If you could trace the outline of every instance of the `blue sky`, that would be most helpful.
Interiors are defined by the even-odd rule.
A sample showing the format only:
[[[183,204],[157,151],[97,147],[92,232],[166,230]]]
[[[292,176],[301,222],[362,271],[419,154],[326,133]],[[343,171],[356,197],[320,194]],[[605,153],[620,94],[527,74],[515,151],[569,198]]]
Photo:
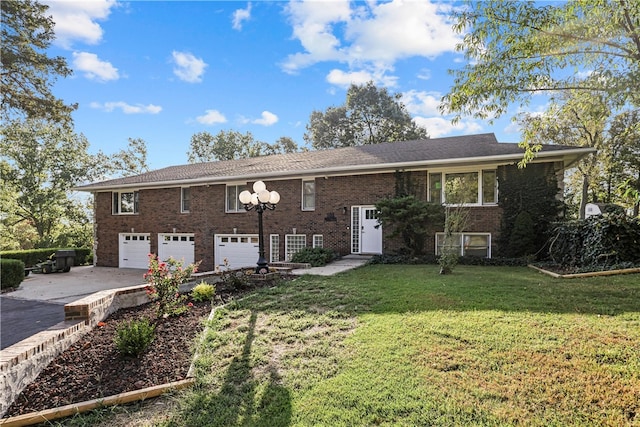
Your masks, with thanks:
[[[292,137],[300,146],[304,144],[303,135],[311,112],[343,104],[350,83],[362,84],[370,80],[394,93],[401,93],[405,104],[417,123],[425,127],[432,137],[494,132],[500,142],[517,142],[520,136],[506,115],[493,125],[467,117],[453,127],[449,117],[440,115],[437,109],[440,99],[449,89],[453,78],[446,71],[464,65],[464,58],[454,49],[461,36],[453,32],[448,14],[455,3],[406,0],[354,2],[334,0],[312,1],[130,1],[96,0],[82,1],[44,0],[55,23],[56,39],[49,53],[66,57],[74,76],[56,81],[54,95],[80,106],[73,116],[76,130],[88,138],[93,152],[100,150],[109,155],[127,147],[128,138],[143,138],[147,144],[151,169],[186,163],[191,136],[203,130],[215,134],[222,130],[249,131],[257,140],[272,143],[282,136]]]

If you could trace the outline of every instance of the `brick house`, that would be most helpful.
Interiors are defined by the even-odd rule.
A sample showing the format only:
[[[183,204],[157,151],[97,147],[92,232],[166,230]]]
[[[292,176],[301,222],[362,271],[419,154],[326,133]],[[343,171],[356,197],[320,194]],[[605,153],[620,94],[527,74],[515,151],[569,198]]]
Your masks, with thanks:
[[[202,260],[201,270],[211,270],[228,258],[231,267],[254,266],[258,255],[258,223],[256,212],[246,212],[238,197],[243,190],[251,190],[254,181],[263,180],[269,190],[276,190],[281,197],[276,209],[263,213],[266,257],[269,262],[286,261],[301,247],[322,246],[343,255],[381,253],[399,248],[401,242],[387,237],[382,227],[376,227],[374,204],[382,198],[395,195],[399,175],[411,182],[412,191],[420,197],[438,203],[447,203],[444,185],[451,179],[461,179],[473,192],[467,203],[471,210],[471,219],[468,229],[461,236],[461,252],[490,257],[500,231],[501,209],[498,205],[499,196],[497,167],[516,167],[524,152],[515,143],[498,143],[493,133],[372,145],[166,167],[155,171],[81,186],[76,190],[94,193],[95,263],[99,266],[146,268],[149,253],[157,253],[162,260],[170,256],[190,262]],[[582,157],[594,151],[590,148],[551,145],[543,147],[533,161],[551,164],[560,184],[565,170]],[[435,251],[439,237],[436,233],[428,239],[428,250]]]

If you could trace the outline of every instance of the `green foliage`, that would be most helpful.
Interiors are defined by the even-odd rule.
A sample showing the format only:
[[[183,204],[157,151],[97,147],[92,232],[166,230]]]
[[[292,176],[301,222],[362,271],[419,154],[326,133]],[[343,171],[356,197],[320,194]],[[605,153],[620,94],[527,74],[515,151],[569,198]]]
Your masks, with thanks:
[[[155,326],[151,324],[147,318],[140,320],[133,320],[118,328],[114,340],[116,347],[122,355],[129,357],[137,357],[143,353],[149,346],[155,337]]]
[[[22,261],[26,267],[31,267],[41,262],[43,262],[55,255],[56,251],[61,250],[75,250],[74,266],[85,265],[92,260],[91,250],[86,248],[77,248],[61,247],[59,248],[33,249],[31,250],[4,251],[0,252],[0,257],[7,259],[14,259]]]
[[[18,287],[25,277],[25,265],[22,261],[14,259],[7,259],[3,258],[0,258],[0,289],[5,289]]]
[[[558,193],[558,186],[556,176],[553,169],[553,164],[548,163],[530,164],[525,168],[519,168],[514,165],[498,167],[498,178],[500,191],[499,204],[503,211],[500,235],[498,242],[498,255],[504,257],[511,257],[523,250],[521,243],[516,238],[512,238],[516,221],[521,212],[526,211],[533,220],[532,232],[533,240],[529,253],[536,253],[544,247],[548,240],[551,224],[557,220],[561,211],[562,203],[556,197]],[[522,235],[526,232],[521,229],[516,232]]]
[[[335,254],[331,249],[316,247],[317,248],[305,247],[293,255],[291,261],[295,263],[309,263],[313,267],[318,267],[323,266],[327,264],[335,258]]]
[[[442,227],[444,219],[444,208],[440,205],[424,201],[412,195],[405,195],[379,200],[375,205],[378,222],[386,229],[391,230],[390,237],[402,237],[405,247],[411,252],[412,256],[420,256],[424,251],[424,246],[430,232]]]
[[[193,264],[183,267],[183,262],[170,258],[165,261],[160,261],[155,254],[149,254],[149,266],[148,271],[144,275],[145,280],[150,284],[147,287],[147,293],[149,297],[157,301],[157,313],[158,317],[163,317],[182,314],[189,307],[185,304],[186,296],[180,294],[180,285],[188,280],[192,273],[196,272],[199,263]]]
[[[273,144],[255,140],[253,135],[249,132],[243,134],[239,132],[231,130],[227,131],[222,130],[215,135],[205,131],[196,133],[191,137],[190,148],[187,154],[189,163],[207,162],[217,160],[229,160],[255,157],[265,155],[296,152],[299,148],[295,142],[289,137],[281,137]]]
[[[516,217],[509,240],[510,254],[515,257],[519,257],[534,254],[536,250],[534,243],[535,236],[534,231],[535,224],[530,214],[526,211],[521,211]]]
[[[385,88],[378,88],[371,81],[362,85],[351,85],[347,92],[346,104],[338,107],[329,107],[325,112],[313,111],[310,118],[304,138],[314,149],[321,149],[389,142],[394,142],[428,138],[427,130],[415,124],[403,103],[400,94],[390,95]]]
[[[447,205],[445,207],[444,240],[438,262],[440,266],[440,274],[450,274],[458,263],[460,256],[458,241],[458,234],[466,229],[469,221],[469,209],[465,204],[477,199],[477,188],[475,184],[471,186],[466,178],[462,175],[446,182],[445,189]]]
[[[216,288],[215,285],[210,284],[204,281],[203,281],[197,285],[192,289],[191,294],[191,298],[195,301],[199,302],[204,301],[211,301],[214,297]]]
[[[56,98],[51,91],[57,77],[65,77],[71,75],[73,71],[67,66],[65,57],[49,57],[46,52],[55,38],[54,29],[55,23],[47,10],[47,6],[32,0],[10,0],[2,2],[1,9],[2,23],[0,41],[2,64],[2,71],[0,75],[1,108],[0,117],[5,121],[15,118],[41,118],[49,121],[67,124],[71,123],[71,112],[76,109],[77,105],[67,105],[61,100]]]
[[[554,263],[566,267],[594,270],[605,270],[617,266],[632,263],[636,264],[640,263],[640,218],[629,218],[624,215],[614,214],[605,214],[598,216],[593,216],[583,220],[576,220],[558,224],[554,230],[549,252],[550,257]]]

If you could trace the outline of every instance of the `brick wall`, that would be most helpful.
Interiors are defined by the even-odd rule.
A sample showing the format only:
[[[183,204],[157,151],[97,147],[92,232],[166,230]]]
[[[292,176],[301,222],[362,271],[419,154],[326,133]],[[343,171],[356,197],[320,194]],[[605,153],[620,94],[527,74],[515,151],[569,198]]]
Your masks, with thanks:
[[[235,228],[238,234],[254,234],[258,232],[257,213],[251,212],[225,213],[225,184],[191,186],[191,204],[189,213],[180,213],[180,188],[141,190],[139,194],[139,213],[135,215],[112,215],[112,197],[110,192],[96,194],[96,215],[97,265],[118,267],[118,233],[129,233],[133,229],[138,233],[151,233],[151,253],[158,253],[158,233],[195,233],[195,260],[202,260],[201,271],[214,269],[214,234],[232,234]],[[373,205],[378,199],[395,195],[396,177],[393,173],[335,177],[316,177],[316,209],[312,211],[301,211],[302,188],[301,179],[266,181],[267,189],[278,191],[282,197],[275,211],[266,211],[263,215],[266,257],[269,253],[270,234],[280,234],[280,255],[285,253],[285,234],[292,234],[295,227],[296,234],[307,234],[307,245],[312,245],[312,234],[323,234],[324,247],[330,248],[343,255],[351,253],[351,207],[359,205]],[[472,208],[472,227],[469,231],[498,232],[500,223],[500,209],[496,207]],[[424,195],[426,190],[426,172],[410,172],[413,188],[418,193]],[[384,237],[384,251],[391,251],[401,246],[401,242]],[[433,239],[429,239],[427,249],[433,252]],[[246,188],[251,189],[251,182]]]

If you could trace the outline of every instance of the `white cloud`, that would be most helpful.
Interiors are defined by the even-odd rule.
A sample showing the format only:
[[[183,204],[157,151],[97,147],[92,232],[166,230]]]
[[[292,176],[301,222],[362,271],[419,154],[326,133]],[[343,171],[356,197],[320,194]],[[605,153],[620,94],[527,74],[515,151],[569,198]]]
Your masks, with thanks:
[[[49,6],[47,14],[52,16],[56,28],[54,28],[56,37],[53,43],[66,49],[70,49],[74,42],[79,42],[87,44],[94,45],[101,41],[103,34],[103,28],[95,21],[106,20],[113,8],[120,5],[114,0],[70,1],[61,1],[47,0],[43,3]]]
[[[206,67],[208,66],[202,59],[196,58],[192,53],[173,51],[172,54],[173,60],[176,66],[174,69],[174,74],[182,80],[191,83],[202,82],[202,76]]]
[[[438,108],[440,104],[441,94],[438,92],[427,92],[411,90],[402,94],[402,101],[407,108],[408,112],[414,115],[440,115]]]
[[[232,25],[233,29],[237,30],[241,30],[242,28],[243,21],[249,20],[251,16],[251,3],[248,4],[246,9],[237,9],[233,14],[233,21]]]
[[[85,52],[73,52],[73,65],[74,69],[83,72],[88,79],[104,82],[111,80],[116,80],[120,77],[117,69],[110,63],[106,61],[101,61],[96,54]]]
[[[263,111],[260,119],[253,120],[252,123],[260,125],[269,126],[270,126],[278,122],[279,119],[278,116],[268,111]]]
[[[460,37],[452,30],[449,14],[452,6],[445,3],[438,4],[427,1],[409,1],[395,0],[383,3],[369,2],[351,2],[344,0],[333,2],[304,2],[293,0],[286,9],[293,28],[293,36],[301,42],[304,51],[290,55],[282,65],[284,71],[294,73],[300,69],[321,61],[336,61],[346,63],[353,69],[363,68],[386,71],[393,70],[393,64],[398,60],[415,56],[433,58],[445,52],[453,52]]]
[[[435,138],[442,137],[455,132],[457,134],[472,134],[480,132],[482,130],[482,126],[478,123],[473,121],[460,121],[454,125],[450,120],[442,117],[414,117],[414,121],[420,126],[426,128],[430,137]]]
[[[132,105],[122,101],[115,102],[108,102],[101,104],[93,101],[90,105],[91,108],[100,109],[107,112],[112,112],[116,109],[120,109],[123,113],[128,114],[157,114],[162,111],[162,107],[151,104],[145,105],[140,104]]]
[[[221,123],[225,123],[227,120],[223,114],[216,110],[206,110],[204,115],[196,117],[196,121],[202,124],[211,125]]]

